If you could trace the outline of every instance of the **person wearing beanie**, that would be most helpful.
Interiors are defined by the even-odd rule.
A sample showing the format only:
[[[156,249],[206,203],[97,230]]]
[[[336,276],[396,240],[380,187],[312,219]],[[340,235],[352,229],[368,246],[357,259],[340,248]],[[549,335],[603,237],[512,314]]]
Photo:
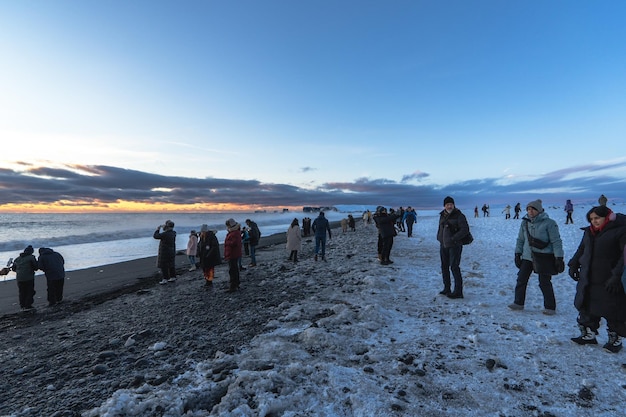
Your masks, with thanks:
[[[39,269],[36,257],[33,255],[34,251],[33,247],[29,244],[24,250],[13,262],[10,269],[16,272],[16,282],[18,287],[20,308],[24,311],[31,311],[35,308],[33,307],[35,291],[35,272]]]
[[[455,207],[455,203],[453,197],[447,196],[444,200],[444,209],[440,213],[439,224],[437,234],[437,239],[440,243],[440,255],[442,275],[444,288],[440,293],[454,299],[459,299],[464,297],[463,292],[463,281],[460,268],[460,264],[462,252],[462,240],[466,238],[470,233],[469,226],[466,217],[460,210]],[[454,287],[452,290],[451,273],[454,279]]]
[[[622,337],[626,337],[626,297],[621,277],[624,266],[624,252],[623,248],[626,243],[626,222],[623,215],[614,213],[611,209],[605,206],[595,206],[586,215],[589,226],[583,228],[583,236],[576,252],[568,264],[570,277],[577,281],[574,305],[578,311],[577,322],[581,335],[570,340],[580,345],[597,344],[596,338],[602,317],[606,320],[608,341],[602,348],[611,353],[616,353],[622,349]]]
[[[167,220],[164,225],[160,225],[153,234],[154,239],[160,240],[157,259],[157,267],[162,271],[162,278],[159,283],[163,285],[169,282],[175,282],[176,278],[175,255],[176,257],[176,233],[173,229],[175,224],[170,220]],[[163,232],[160,231],[162,227]]]
[[[528,212],[528,208],[532,208],[539,213],[545,212],[544,211],[542,204],[542,200],[541,199],[537,199],[528,203],[526,208]]]
[[[228,232],[224,241],[224,259],[228,261],[229,267],[229,288],[228,292],[234,292],[238,290],[240,285],[239,260],[242,255],[242,240],[240,226],[232,217],[225,222]]]
[[[564,255],[563,246],[557,223],[544,212],[541,199],[537,199],[528,203],[526,207],[527,213],[522,219],[516,242],[514,263],[519,270],[514,293],[514,302],[508,306],[512,310],[519,311],[524,309],[527,287],[530,276],[533,272],[537,273],[544,301],[543,314],[553,316],[556,312],[556,302],[551,277],[564,271]]]

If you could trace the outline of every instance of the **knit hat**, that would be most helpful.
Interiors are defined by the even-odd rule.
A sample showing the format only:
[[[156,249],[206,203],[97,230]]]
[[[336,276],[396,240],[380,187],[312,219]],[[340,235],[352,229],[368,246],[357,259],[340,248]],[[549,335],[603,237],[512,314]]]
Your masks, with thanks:
[[[444,198],[443,203],[444,206],[449,203],[455,204],[455,202],[453,198],[449,196],[448,196]]]
[[[527,208],[531,207],[535,209],[540,213],[544,211],[542,204],[542,200],[541,199],[537,199],[528,203],[526,208],[529,209]]]
[[[209,228],[208,230],[208,225],[206,224],[202,224],[200,230],[200,232],[208,232]]]
[[[23,253],[26,255],[30,255],[34,253],[34,249],[33,249],[32,245],[28,245],[24,250]]]
[[[228,230],[229,231],[231,231],[238,230],[240,226],[234,219],[230,218],[225,223]]]

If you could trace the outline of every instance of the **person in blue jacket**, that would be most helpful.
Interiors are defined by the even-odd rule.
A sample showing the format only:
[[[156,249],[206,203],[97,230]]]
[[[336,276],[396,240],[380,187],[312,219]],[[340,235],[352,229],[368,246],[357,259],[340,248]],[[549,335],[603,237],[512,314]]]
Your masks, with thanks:
[[[322,260],[326,261],[325,255],[326,243],[326,233],[328,233],[328,238],[331,239],[332,238],[332,234],[329,222],[325,217],[324,211],[321,211],[316,219],[312,222],[312,230],[315,236],[315,254],[314,258],[316,262],[321,249],[321,256]]]
[[[407,237],[412,237],[413,230],[413,226],[417,221],[417,215],[415,209],[413,209],[410,205],[406,210],[403,216],[402,222],[406,224],[407,233]]]

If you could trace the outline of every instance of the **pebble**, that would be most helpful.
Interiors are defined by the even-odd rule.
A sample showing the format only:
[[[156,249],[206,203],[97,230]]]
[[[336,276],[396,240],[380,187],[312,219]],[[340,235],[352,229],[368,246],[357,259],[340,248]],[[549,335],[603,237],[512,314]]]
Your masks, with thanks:
[[[0,352],[15,351],[20,353],[4,357],[0,364],[0,374],[10,375],[4,387],[0,414],[15,417],[76,416],[98,407],[112,396],[117,389],[132,388],[141,391],[166,383],[186,370],[182,364],[235,353],[255,336],[266,331],[265,324],[282,315],[284,309],[304,298],[314,297],[318,290],[317,285],[293,285],[293,281],[312,274],[315,264],[303,261],[298,265],[303,274],[277,279],[284,254],[284,245],[259,251],[257,256],[263,259],[253,273],[242,275],[241,290],[231,295],[223,293],[228,287],[227,265],[217,266],[213,289],[205,291],[201,271],[185,271],[180,274],[175,286],[158,286],[158,276],[148,278],[153,286],[141,291],[132,290],[113,299],[93,299],[86,305],[68,300],[55,308],[38,310],[34,315],[0,318],[0,325],[10,323],[0,336]],[[226,380],[238,366],[235,362],[225,361],[215,373],[218,380]],[[41,393],[41,387],[54,392],[54,402]],[[163,291],[176,292],[176,297],[163,298]],[[128,368],[140,371],[129,376]],[[285,303],[285,294],[289,294],[289,303]],[[253,287],[254,291],[244,290]]]

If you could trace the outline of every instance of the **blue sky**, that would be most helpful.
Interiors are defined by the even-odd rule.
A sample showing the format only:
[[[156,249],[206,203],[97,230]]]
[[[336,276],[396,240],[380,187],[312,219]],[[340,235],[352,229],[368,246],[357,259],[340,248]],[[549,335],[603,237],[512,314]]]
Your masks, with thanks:
[[[0,135],[6,151],[0,154],[0,203],[56,202],[60,193],[64,200],[108,202],[119,198],[145,202],[282,205],[370,204],[428,206],[451,194],[468,205],[485,202],[504,203],[537,198],[587,200],[602,193],[623,202],[626,182],[626,24],[626,3],[619,1],[267,1],[0,1],[0,43],[3,64],[0,69]]]

